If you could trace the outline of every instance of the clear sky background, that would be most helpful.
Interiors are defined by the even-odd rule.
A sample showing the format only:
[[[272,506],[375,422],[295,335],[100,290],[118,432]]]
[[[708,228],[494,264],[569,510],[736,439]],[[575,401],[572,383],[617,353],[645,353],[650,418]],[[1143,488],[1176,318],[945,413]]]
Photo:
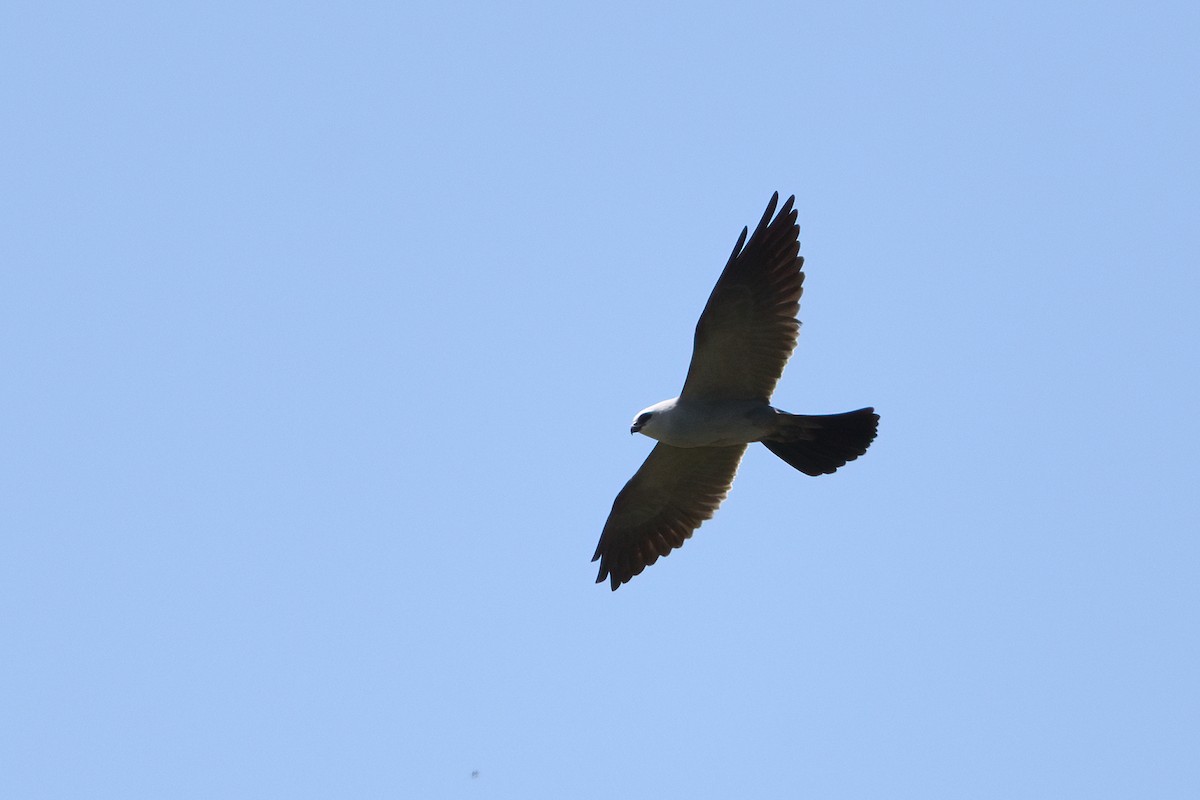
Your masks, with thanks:
[[[0,11],[0,648],[0,796],[8,798],[1194,798],[1200,795],[1200,548],[1198,541],[1200,13],[1195,3],[525,3],[17,3]],[[869,454],[833,476],[810,479],[754,446],[724,507],[688,544],[615,593],[595,584],[591,555],[613,498],[653,444],[627,432],[636,411],[679,392],[697,316],[742,226],[755,223],[773,191],[796,195],[807,272],[800,344],[774,399],[791,412],[828,413],[874,404],[883,421]]]

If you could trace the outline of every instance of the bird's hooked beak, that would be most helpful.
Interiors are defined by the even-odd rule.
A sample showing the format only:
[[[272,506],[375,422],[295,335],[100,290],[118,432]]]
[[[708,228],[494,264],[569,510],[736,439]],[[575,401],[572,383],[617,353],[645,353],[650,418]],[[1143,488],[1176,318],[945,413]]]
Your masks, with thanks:
[[[631,426],[630,431],[631,435],[638,433],[642,429],[642,425],[638,423],[635,423]]]

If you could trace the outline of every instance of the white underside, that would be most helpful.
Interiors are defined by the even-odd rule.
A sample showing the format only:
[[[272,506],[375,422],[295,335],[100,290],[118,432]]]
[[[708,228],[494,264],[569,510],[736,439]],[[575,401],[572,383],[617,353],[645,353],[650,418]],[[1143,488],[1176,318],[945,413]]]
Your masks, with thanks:
[[[677,447],[728,446],[759,441],[775,429],[778,412],[768,404],[756,401],[685,401],[680,398],[673,398],[650,407],[641,413],[651,412],[652,416],[639,432],[658,441]]]

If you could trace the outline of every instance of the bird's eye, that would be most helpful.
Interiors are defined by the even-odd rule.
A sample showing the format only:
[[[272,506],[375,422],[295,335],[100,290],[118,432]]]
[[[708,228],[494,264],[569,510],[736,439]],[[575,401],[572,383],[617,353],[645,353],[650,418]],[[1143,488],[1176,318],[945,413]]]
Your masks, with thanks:
[[[637,418],[636,423],[639,425],[643,425],[649,420],[652,415],[651,413],[643,413]]]

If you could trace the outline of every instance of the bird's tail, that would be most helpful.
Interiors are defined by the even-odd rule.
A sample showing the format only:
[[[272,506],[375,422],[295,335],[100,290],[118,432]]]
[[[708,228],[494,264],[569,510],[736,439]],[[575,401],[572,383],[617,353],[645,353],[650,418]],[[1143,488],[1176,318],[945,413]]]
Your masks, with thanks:
[[[854,411],[829,415],[796,415],[780,412],[779,428],[762,442],[768,449],[795,469],[813,476],[832,473],[848,462],[864,454],[876,435],[879,418],[872,407]]]

